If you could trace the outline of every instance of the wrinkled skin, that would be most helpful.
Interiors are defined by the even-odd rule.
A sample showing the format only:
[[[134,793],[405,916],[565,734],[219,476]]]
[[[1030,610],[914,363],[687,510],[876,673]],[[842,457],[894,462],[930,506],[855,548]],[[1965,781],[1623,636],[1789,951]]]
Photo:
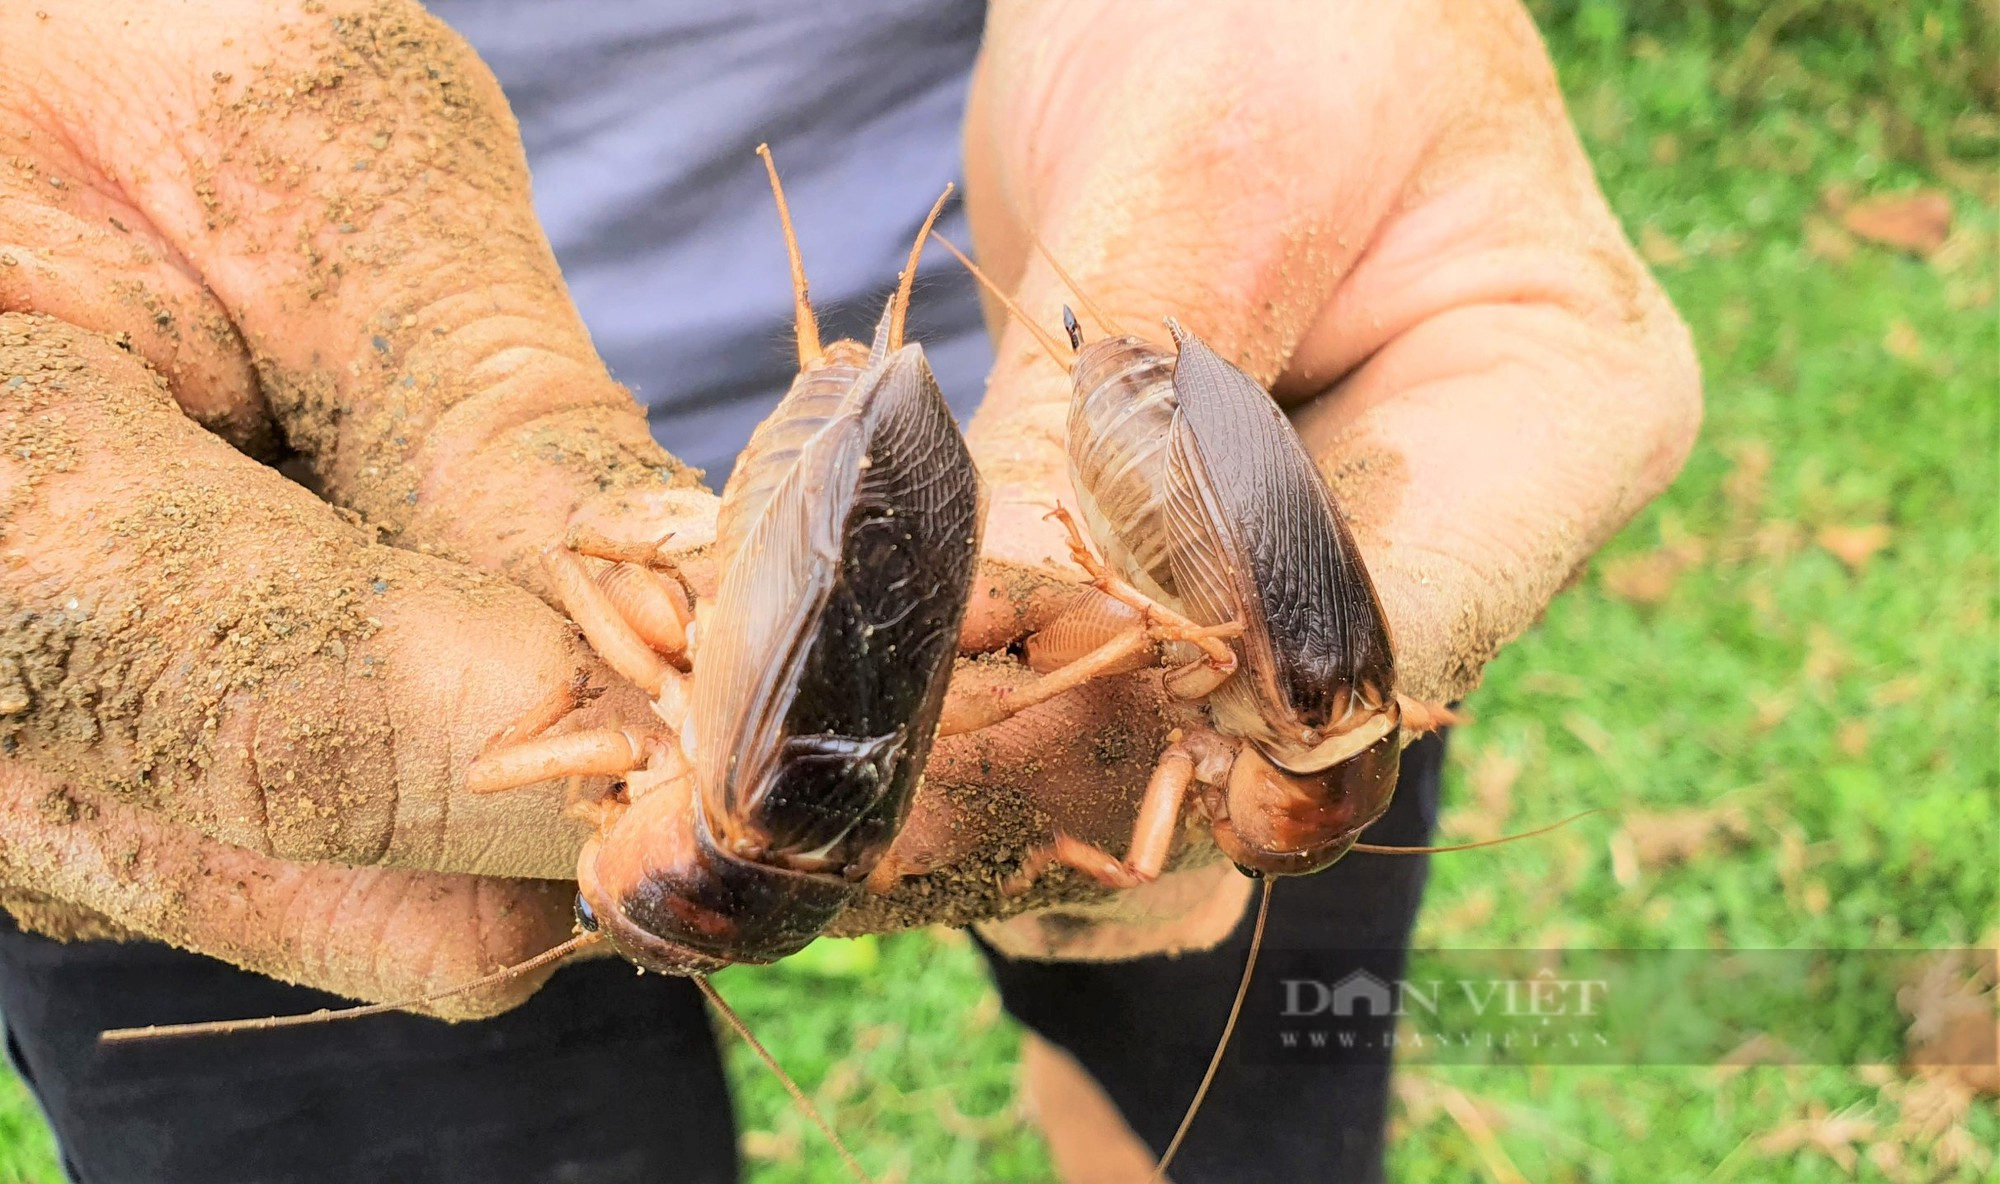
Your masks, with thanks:
[[[672,533],[699,591],[715,502],[649,437],[642,413],[596,359],[532,214],[518,137],[493,80],[458,40],[401,0],[293,5],[220,1],[112,6],[42,0],[0,13],[0,315],[0,344],[0,715],[12,756],[0,764],[0,877],[8,885],[276,976],[376,999],[444,985],[540,949],[569,932],[568,886],[538,878],[568,874],[583,831],[557,816],[558,786],[480,800],[459,792],[464,765],[496,731],[581,673],[610,690],[560,727],[649,718],[547,606],[536,556],[577,521],[634,539]],[[1525,15],[1497,0],[1442,17],[1393,6],[1219,5],[997,6],[967,120],[967,179],[978,247],[1000,278],[1051,321],[1061,291],[1026,243],[1031,226],[1123,326],[1149,329],[1171,313],[1281,393],[1345,502],[1392,622],[1404,691],[1439,701],[1465,692],[1496,647],[1528,626],[1593,549],[1673,476],[1698,422],[1698,381],[1684,331],[1603,207]],[[1000,840],[961,801],[1021,801],[1030,818],[1118,845],[1164,728],[1157,684],[1138,677],[1073,694],[990,731],[940,745],[906,845],[930,863],[960,859]],[[966,648],[994,650],[1043,621],[1072,575],[1043,508],[1068,494],[1059,442],[1067,384],[1012,326],[971,440],[995,498]],[[464,1016],[511,1006],[539,984],[528,978],[450,1005]],[[961,920],[1016,906],[975,892],[948,913]],[[1170,915],[1209,895],[1165,880]],[[855,926],[910,923],[908,912],[863,914]],[[1010,676],[985,664],[961,682]],[[1023,783],[987,770],[1039,769]]]
[[[1527,15],[1511,0],[1390,5],[1284,0],[1248,7],[1190,1],[1158,5],[1014,3],[994,7],[965,130],[968,206],[984,266],[1047,328],[1077,299],[1030,244],[1037,237],[1116,327],[1166,341],[1160,318],[1173,316],[1278,394],[1341,500],[1378,589],[1396,647],[1398,692],[1439,704],[1464,696],[1499,646],[1527,629],[1602,543],[1671,480],[1690,449],[1700,418],[1699,373],[1684,326],[1612,218],[1562,108],[1551,66]],[[1000,359],[969,439],[994,495],[987,556],[1044,566],[1063,552],[1062,533],[1041,514],[1065,483],[1061,440],[1070,388],[1027,332],[988,302]],[[1066,928],[1025,919],[988,935],[1023,953],[1074,946]],[[1144,934],[1095,932],[1072,953],[1145,946]]]

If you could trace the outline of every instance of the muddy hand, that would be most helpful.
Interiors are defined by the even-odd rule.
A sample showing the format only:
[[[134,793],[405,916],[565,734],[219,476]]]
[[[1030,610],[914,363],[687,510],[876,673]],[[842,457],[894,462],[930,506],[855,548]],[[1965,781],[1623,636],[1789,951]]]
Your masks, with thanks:
[[[494,81],[462,43],[411,3],[93,5],[47,0],[0,12],[0,352],[0,551],[0,729],[0,875],[10,889],[85,906],[121,926],[303,982],[375,997],[446,983],[543,947],[569,930],[567,887],[468,875],[568,877],[583,829],[561,819],[558,791],[475,800],[459,793],[463,767],[497,731],[582,678],[597,697],[564,728],[598,715],[647,720],[644,703],[599,668],[560,616],[484,569],[543,592],[539,555],[577,518],[642,504],[662,532],[712,520],[712,503],[650,438],[643,414],[596,360],[533,216],[519,139]],[[286,457],[324,500],[257,463]],[[487,1010],[523,996],[526,984],[457,1006]]]
[[[1172,316],[1273,390],[1290,411],[1347,512],[1390,622],[1402,694],[1440,704],[1467,693],[1498,648],[1528,627],[1600,544],[1668,483],[1686,455],[1699,419],[1699,378],[1685,329],[1608,211],[1561,105],[1552,70],[1529,19],[1516,3],[1394,5],[1278,3],[1254,7],[1186,0],[1166,5],[1013,3],[993,7],[966,122],[967,196],[979,257],[1043,326],[1061,325],[1062,308],[1101,310],[1117,329],[1165,340],[1162,318]],[[993,496],[986,553],[1029,570],[1068,570],[1063,531],[1043,518],[1052,502],[1072,500],[1063,441],[1070,383],[1027,328],[989,304],[1000,347],[987,399],[968,434]],[[1037,238],[1083,290],[1074,293],[1034,244]]]

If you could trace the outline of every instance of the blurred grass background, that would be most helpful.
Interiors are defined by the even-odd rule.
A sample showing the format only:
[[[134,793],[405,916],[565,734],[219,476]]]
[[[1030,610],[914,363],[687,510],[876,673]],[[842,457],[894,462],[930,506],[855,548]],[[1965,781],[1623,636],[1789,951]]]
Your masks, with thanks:
[[[1999,942],[2000,638],[1994,627],[2000,592],[2000,274],[2000,5],[1988,0],[1532,1],[1606,194],[1693,328],[1707,377],[1708,421],[1685,474],[1489,672],[1451,752],[1444,835],[1459,840],[1524,829],[1594,806],[1613,810],[1534,843],[1437,860],[1418,943],[1435,947],[1935,947]],[[1983,1180],[1994,1171],[2000,1112],[1976,1079],[1887,1068],[1416,1068],[1400,1075],[1391,1176],[1401,1181]],[[1051,1168],[1014,1095],[1017,1036],[963,937],[922,935],[822,944],[777,969],[725,972],[719,984],[882,1179],[1043,1181]],[[731,1047],[752,1179],[762,1184],[844,1180],[838,1164],[745,1049]],[[0,1181],[59,1181],[45,1127],[18,1082],[0,1077]],[[1912,1016],[1885,1011],[1879,1021],[1899,1042]]]

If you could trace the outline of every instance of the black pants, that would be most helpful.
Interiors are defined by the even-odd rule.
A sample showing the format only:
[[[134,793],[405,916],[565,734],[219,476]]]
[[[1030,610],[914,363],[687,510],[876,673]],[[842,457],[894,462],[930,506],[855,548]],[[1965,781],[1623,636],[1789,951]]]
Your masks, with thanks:
[[[490,1021],[452,1026],[402,1014],[235,1039],[193,1039],[101,1049],[95,1039],[107,1027],[302,1012],[341,1001],[154,944],[60,944],[20,932],[0,916],[0,1001],[11,1058],[48,1113],[72,1178],[82,1184],[232,1184],[236,1182],[705,1182],[737,1179],[734,1122],[721,1063],[696,992],[686,981],[634,975],[621,962],[591,962],[564,969],[524,1006]],[[987,954],[1009,1011],[1090,1068],[1141,1136],[1159,1150],[1170,1136],[1205,1066],[1232,996],[1249,936],[1247,922],[1227,944],[1206,954],[1109,964],[1038,964]],[[1172,1173],[1179,1183],[1379,1179],[1389,1070],[1381,1063],[1266,1066],[1228,1060]],[[1353,856],[1320,875],[1277,884],[1267,941],[1276,948],[1382,950],[1388,975],[1399,970],[1425,877],[1425,859]],[[1434,826],[1442,741],[1431,737],[1408,750],[1395,804],[1369,841],[1419,846]]]

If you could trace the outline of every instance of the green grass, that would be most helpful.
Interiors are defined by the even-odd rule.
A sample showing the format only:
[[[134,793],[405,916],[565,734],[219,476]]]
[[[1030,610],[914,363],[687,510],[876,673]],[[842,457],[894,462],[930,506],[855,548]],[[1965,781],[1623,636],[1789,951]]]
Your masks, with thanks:
[[[1922,947],[1995,941],[2000,771],[1996,615],[2000,542],[2000,310],[1997,305],[2000,31],[1978,1],[1535,3],[1603,188],[1693,328],[1706,372],[1709,418],[1685,474],[1488,673],[1447,774],[1447,835],[1522,828],[1594,806],[1614,809],[1544,841],[1437,861],[1419,942],[1434,947]],[[1924,1084],[1885,1068],[1417,1068],[1400,1085],[1391,1173],[1406,1182],[1504,1178],[1509,1164],[1528,1180],[1976,1180],[2000,1145],[2000,1120],[1989,1097],[1935,1129],[1923,1128]],[[891,1179],[1047,1180],[1047,1153],[1020,1116],[1012,1084],[1017,1035],[963,939],[909,935],[864,943],[827,943],[791,965],[722,975],[722,987],[878,1173]],[[843,1180],[838,1164],[743,1048],[730,1052],[756,1182]],[[1848,239],[1831,211],[1841,200],[1941,188],[1955,206],[1954,241],[1927,260]],[[33,1106],[10,1081],[0,1099],[0,1180],[57,1179]],[[1887,544],[1852,571],[1821,540],[1884,526]],[[1787,1150],[1814,1114],[1850,1120],[1851,1139]]]
[[[63,1179],[53,1140],[39,1109],[24,1085],[4,1065],[0,1065],[0,1184],[55,1184]]]

